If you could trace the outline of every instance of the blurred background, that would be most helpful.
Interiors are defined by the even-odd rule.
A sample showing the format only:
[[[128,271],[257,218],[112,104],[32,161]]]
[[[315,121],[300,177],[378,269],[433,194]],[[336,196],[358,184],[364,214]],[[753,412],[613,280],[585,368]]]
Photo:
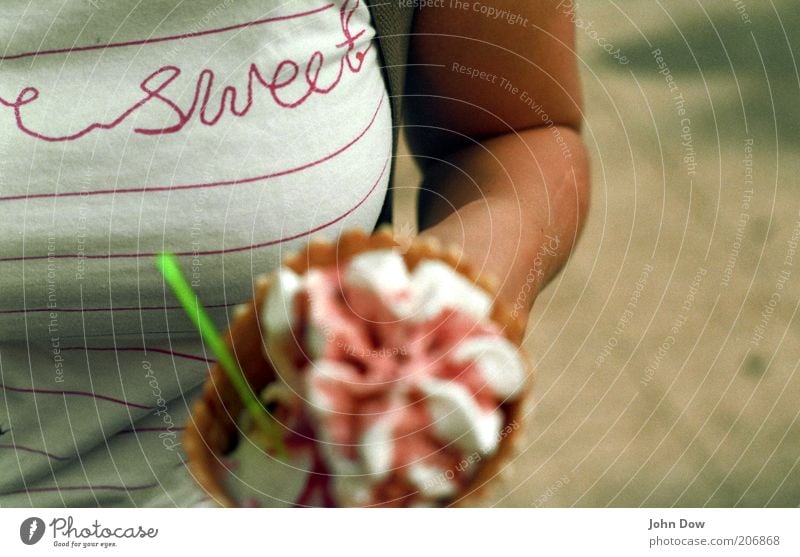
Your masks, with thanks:
[[[658,0],[576,1],[576,32],[585,99],[584,139],[592,157],[593,206],[584,234],[567,267],[536,301],[525,343],[537,370],[535,396],[529,410],[522,450],[485,504],[501,506],[724,506],[800,506],[800,196],[800,12],[796,0],[663,2]],[[409,222],[414,188],[399,190],[398,223]],[[419,177],[408,158],[402,160],[398,183],[413,185]]]

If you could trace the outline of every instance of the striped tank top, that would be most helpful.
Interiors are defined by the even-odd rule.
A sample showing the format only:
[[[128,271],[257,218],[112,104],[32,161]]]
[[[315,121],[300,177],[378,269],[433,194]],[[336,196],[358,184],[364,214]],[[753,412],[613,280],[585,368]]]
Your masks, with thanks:
[[[204,499],[186,471],[180,446],[181,427],[213,360],[153,266],[153,254],[166,250],[178,255],[186,274],[221,329],[227,326],[233,307],[249,298],[255,278],[275,267],[286,252],[316,234],[333,238],[346,227],[372,228],[386,196],[392,147],[392,122],[368,7],[358,0],[269,1],[221,0],[114,2],[106,0],[8,0],[0,17],[0,244],[0,505],[195,505]]]

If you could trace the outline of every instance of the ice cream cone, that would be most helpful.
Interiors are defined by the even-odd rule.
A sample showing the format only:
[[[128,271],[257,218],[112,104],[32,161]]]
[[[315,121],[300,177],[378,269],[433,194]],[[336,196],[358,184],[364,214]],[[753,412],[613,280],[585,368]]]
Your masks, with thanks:
[[[184,434],[184,447],[188,457],[189,469],[197,482],[217,505],[232,507],[240,505],[226,488],[224,478],[229,472],[224,463],[224,457],[236,444],[240,431],[237,421],[242,411],[242,404],[227,376],[219,366],[215,364],[193,409]],[[256,394],[277,378],[273,355],[265,356],[261,312],[272,283],[272,277],[258,280],[254,300],[236,309],[234,321],[226,334],[226,342],[237,360],[248,382]],[[437,260],[443,262],[487,293],[492,298],[491,319],[509,341],[518,346],[521,342],[524,328],[520,320],[513,317],[509,307],[497,299],[493,280],[478,276],[457,250],[445,249],[435,241],[414,239],[401,256],[411,272],[424,260]],[[503,423],[498,450],[479,463],[479,468],[465,488],[446,502],[451,505],[468,506],[477,504],[486,494],[486,489],[502,472],[505,464],[513,458],[523,421],[523,405],[531,383],[530,375],[521,395],[502,404]],[[390,249],[398,246],[389,228],[383,228],[370,235],[360,231],[347,231],[335,243],[313,240],[303,249],[285,259],[284,265],[301,276],[311,269],[343,265],[362,252]]]

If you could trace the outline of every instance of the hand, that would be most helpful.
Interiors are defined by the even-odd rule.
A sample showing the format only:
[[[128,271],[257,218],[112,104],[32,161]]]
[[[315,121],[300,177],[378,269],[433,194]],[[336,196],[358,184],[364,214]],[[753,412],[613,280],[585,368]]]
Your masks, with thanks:
[[[458,245],[481,274],[493,276],[498,282],[499,296],[525,320],[538,293],[565,263],[578,236],[587,210],[588,178],[585,149],[577,133],[568,129],[561,132],[573,156],[565,160],[560,145],[554,140],[550,129],[539,128],[487,141],[480,147],[469,148],[429,168],[420,201],[422,235],[436,237],[444,243]]]

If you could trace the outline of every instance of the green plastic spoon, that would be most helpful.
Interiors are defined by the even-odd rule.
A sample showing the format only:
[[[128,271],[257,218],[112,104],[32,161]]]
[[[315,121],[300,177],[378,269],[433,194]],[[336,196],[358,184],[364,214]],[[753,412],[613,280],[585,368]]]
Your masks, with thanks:
[[[211,320],[202,304],[180,269],[177,258],[173,254],[161,252],[155,256],[156,266],[172,289],[188,316],[197,328],[205,342],[209,346],[229,378],[247,410],[257,426],[266,436],[272,449],[276,450],[280,456],[285,456],[287,452],[277,424],[258,399],[247,382],[238,364]]]

